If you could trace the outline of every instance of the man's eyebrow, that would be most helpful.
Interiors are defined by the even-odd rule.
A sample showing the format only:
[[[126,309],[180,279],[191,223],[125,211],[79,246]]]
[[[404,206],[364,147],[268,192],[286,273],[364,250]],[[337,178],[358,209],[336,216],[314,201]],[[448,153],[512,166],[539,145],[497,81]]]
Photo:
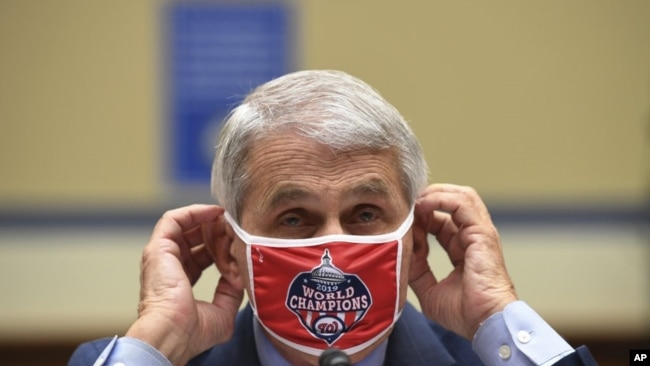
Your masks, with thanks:
[[[288,185],[275,189],[266,201],[270,210],[274,210],[281,206],[293,202],[317,200],[317,194],[304,188],[294,185]],[[384,180],[378,178],[374,178],[360,183],[350,188],[345,194],[350,195],[364,197],[377,197],[385,199],[391,198],[391,192],[388,185]]]
[[[390,190],[386,182],[378,178],[374,178],[367,181],[361,183],[353,187],[349,192],[355,195],[362,196],[375,196],[383,198],[390,198]]]
[[[293,186],[286,186],[278,189],[273,192],[268,200],[269,204],[268,207],[272,210],[284,204],[291,202],[310,200],[315,199],[314,194],[309,191],[299,187]]]

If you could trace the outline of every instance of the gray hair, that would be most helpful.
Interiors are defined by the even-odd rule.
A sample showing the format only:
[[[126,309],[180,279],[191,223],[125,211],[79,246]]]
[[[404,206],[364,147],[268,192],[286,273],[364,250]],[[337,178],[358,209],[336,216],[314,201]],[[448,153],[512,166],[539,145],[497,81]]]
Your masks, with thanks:
[[[427,183],[427,167],[420,144],[401,114],[365,82],[340,71],[300,71],[283,76],[259,86],[245,98],[243,102],[229,114],[222,126],[212,170],[212,195],[238,221],[242,204],[250,182],[247,172],[248,153],[255,142],[271,133],[290,131],[314,140],[329,147],[334,151],[348,151],[361,148],[376,150],[395,148],[397,152],[402,186],[411,205]]]

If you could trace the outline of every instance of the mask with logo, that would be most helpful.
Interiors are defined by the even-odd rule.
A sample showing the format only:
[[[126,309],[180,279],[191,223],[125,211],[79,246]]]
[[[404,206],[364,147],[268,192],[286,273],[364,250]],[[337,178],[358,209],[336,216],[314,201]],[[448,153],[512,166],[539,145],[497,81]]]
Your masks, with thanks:
[[[227,212],[226,218],[242,241],[247,244],[247,255],[253,311],[261,324],[271,336],[288,346],[305,353],[318,356],[327,348],[335,347],[349,354],[354,354],[370,346],[387,333],[400,316],[399,305],[402,241],[413,223],[413,210],[395,232],[370,236],[346,235],[333,235],[304,239],[280,239],[250,235],[242,229]]]

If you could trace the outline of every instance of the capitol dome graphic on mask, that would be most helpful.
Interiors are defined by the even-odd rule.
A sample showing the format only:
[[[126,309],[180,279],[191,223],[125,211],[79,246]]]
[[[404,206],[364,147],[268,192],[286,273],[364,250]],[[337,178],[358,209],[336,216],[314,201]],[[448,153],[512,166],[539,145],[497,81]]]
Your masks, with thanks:
[[[345,272],[333,265],[333,257],[341,254],[342,250],[336,250],[332,253],[325,247],[320,258],[320,264],[315,257],[315,264],[311,269],[300,273],[296,276],[289,286],[286,301],[286,307],[295,313],[303,327],[312,335],[323,340],[329,347],[333,344],[363,319],[368,310],[372,305],[372,298],[368,288],[358,275]],[[341,263],[346,263],[345,259],[341,257]],[[310,266],[306,262],[304,266]]]
[[[311,279],[312,281],[326,285],[336,285],[341,283],[345,281],[344,274],[339,269],[332,265],[331,260],[328,249],[325,249],[323,256],[321,258],[321,265],[313,269],[311,273]]]

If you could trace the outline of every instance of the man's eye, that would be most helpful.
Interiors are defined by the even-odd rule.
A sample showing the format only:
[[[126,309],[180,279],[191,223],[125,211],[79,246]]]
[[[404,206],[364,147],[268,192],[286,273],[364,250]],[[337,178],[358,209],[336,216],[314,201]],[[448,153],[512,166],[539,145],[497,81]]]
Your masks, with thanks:
[[[297,217],[293,216],[292,217],[288,217],[282,220],[283,224],[287,226],[294,227],[298,226],[301,224],[301,220]]]
[[[359,219],[360,221],[365,223],[367,222],[371,222],[376,219],[376,216],[374,212],[368,211],[364,211],[359,214]]]

